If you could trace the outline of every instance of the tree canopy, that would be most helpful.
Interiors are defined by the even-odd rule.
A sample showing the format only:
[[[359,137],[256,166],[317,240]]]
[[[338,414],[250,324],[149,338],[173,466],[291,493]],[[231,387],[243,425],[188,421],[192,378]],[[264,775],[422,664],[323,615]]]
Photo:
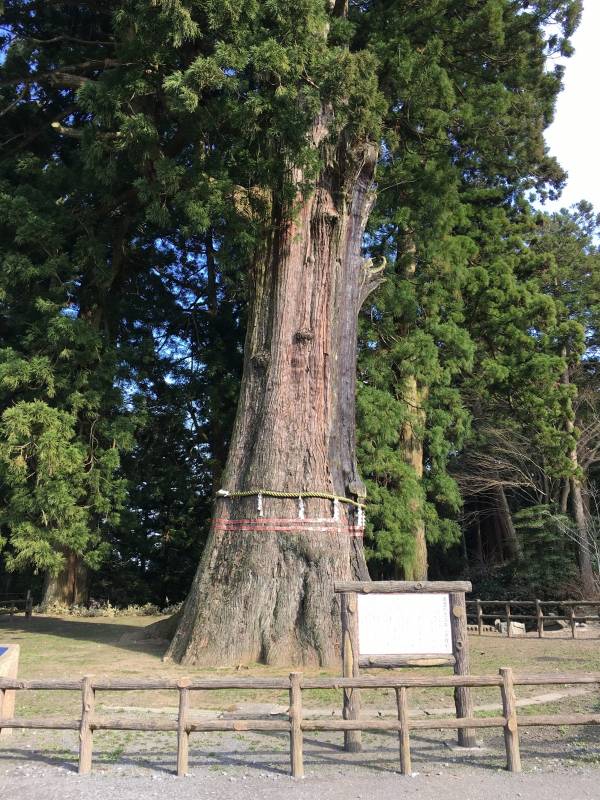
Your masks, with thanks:
[[[339,163],[341,145],[364,161],[367,144],[377,151],[374,200],[362,246],[374,272],[385,263],[384,281],[363,307],[359,321],[357,436],[359,468],[368,488],[366,547],[372,576],[481,575],[531,561],[539,538],[527,512],[537,508],[550,537],[560,537],[573,569],[581,562],[581,536],[589,543],[595,511],[590,501],[577,517],[577,491],[593,496],[597,450],[596,382],[598,281],[597,218],[589,205],[549,215],[539,203],[558,194],[566,176],[543,143],[563,74],[553,56],[569,56],[582,5],[575,0],[429,0],[425,2],[288,0],[5,0],[1,28],[0,103],[0,533],[5,571],[59,575],[71,553],[90,570],[90,592],[122,602],[183,600],[208,533],[211,499],[221,483],[239,393],[249,306],[257,279],[252,265],[273,230],[274,208],[294,208],[297,176],[307,197],[326,163]],[[327,130],[326,146],[314,147],[315,119]],[[524,465],[515,442],[527,441],[532,462]]]

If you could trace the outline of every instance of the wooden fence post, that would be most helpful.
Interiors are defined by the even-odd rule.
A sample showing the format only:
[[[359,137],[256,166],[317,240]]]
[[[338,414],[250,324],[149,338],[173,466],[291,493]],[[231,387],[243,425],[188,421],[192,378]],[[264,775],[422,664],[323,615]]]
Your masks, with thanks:
[[[470,671],[467,622],[465,596],[463,592],[449,593],[450,605],[450,613],[453,647],[453,653],[455,658],[454,671],[455,675],[469,675]],[[456,687],[454,693],[457,718],[469,718],[473,716],[473,704],[470,689],[466,687]],[[459,729],[458,734],[458,744],[465,747],[473,747],[477,745],[472,729]]]
[[[302,713],[302,691],[301,686],[302,672],[290,672],[289,708],[290,730],[290,751],[291,773],[294,778],[304,778],[303,750]]]
[[[341,593],[342,650],[343,672],[343,677],[359,677],[358,609],[357,596],[355,592]],[[360,715],[360,689],[344,688],[343,693],[343,719],[348,720],[358,719]],[[344,731],[344,749],[348,752],[361,752],[362,748],[361,731]]]
[[[477,618],[478,634],[481,636],[483,633],[483,619],[481,599],[476,599],[477,611]]]
[[[400,724],[399,737],[399,747],[401,774],[409,776],[412,772],[410,746],[409,721],[407,698],[407,691],[406,687],[397,687],[395,691],[397,703],[398,719]]]
[[[188,687],[190,681],[187,677],[178,681],[179,699],[177,731],[177,776],[182,777],[188,773],[189,769],[189,740],[188,717],[190,701],[190,695]]]
[[[576,637],[576,629],[575,610],[573,606],[569,606],[568,610],[569,612],[569,616],[572,636],[574,640]]]
[[[510,603],[506,603],[505,607],[505,611],[507,624],[507,636],[510,637],[511,635],[511,608]]]
[[[521,772],[521,765],[517,716],[516,698],[514,688],[512,668],[501,668],[500,672],[503,682],[501,689],[503,710],[503,714],[505,718],[504,735],[507,759],[507,769],[512,772]]]
[[[92,685],[92,680],[90,676],[87,676],[82,679],[81,685],[82,701],[82,713],[80,723],[79,740],[80,738],[79,757],[79,774],[84,775],[90,774],[92,763],[93,733],[93,729],[92,725],[95,705],[95,692]]]
[[[538,637],[543,639],[544,635],[544,617],[541,602],[539,599],[536,599],[536,609],[537,627]]]

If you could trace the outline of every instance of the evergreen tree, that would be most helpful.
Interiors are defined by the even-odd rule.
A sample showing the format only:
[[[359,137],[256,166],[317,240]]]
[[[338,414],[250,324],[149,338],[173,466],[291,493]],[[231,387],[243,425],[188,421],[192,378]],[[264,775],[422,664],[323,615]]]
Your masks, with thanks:
[[[562,422],[563,429],[569,438],[568,465],[561,474],[560,509],[565,513],[569,502],[576,523],[579,564],[584,591],[589,597],[596,589],[593,566],[595,559],[590,540],[590,508],[585,496],[589,470],[595,463],[595,445],[589,446],[591,439],[597,435],[594,393],[597,356],[600,302],[600,250],[596,242],[600,228],[600,218],[588,203],[583,202],[569,211],[565,210],[552,215],[539,215],[537,227],[531,241],[531,248],[537,257],[534,266],[535,273],[544,292],[555,300],[557,319],[553,342],[564,361],[561,383],[569,398]],[[581,431],[585,434],[579,447],[578,442]]]
[[[473,433],[456,467],[468,512],[475,519],[476,547],[481,562],[480,532],[487,529],[494,544],[488,548],[499,563],[520,557],[521,547],[511,516],[511,504],[550,503],[546,487],[538,497],[533,472],[541,469],[544,480],[565,470],[568,441],[560,425],[570,399],[560,381],[565,362],[554,346],[557,312],[554,302],[542,291],[530,271],[536,258],[528,243],[535,224],[531,210],[523,203],[501,207],[479,202],[473,204],[470,225],[478,249],[472,265],[465,315],[470,333],[476,347],[473,374],[464,377],[461,390],[473,418]],[[519,452],[525,442],[528,464],[524,462]]]
[[[2,401],[0,444],[3,503],[1,526],[7,543],[6,560],[10,570],[29,565],[49,573],[48,599],[77,600],[85,597],[85,565],[96,566],[103,553],[103,532],[123,503],[124,487],[118,472],[120,452],[131,444],[131,426],[120,413],[121,393],[114,382],[117,355],[110,331],[114,323],[108,311],[110,303],[89,297],[89,283],[107,272],[104,254],[92,231],[93,222],[85,203],[92,188],[80,166],[77,146],[69,139],[61,140],[51,129],[48,117],[69,105],[58,89],[27,104],[26,93],[36,96],[35,88],[20,85],[14,91],[19,99],[5,125],[4,157],[0,161],[0,190],[1,306],[0,394]],[[11,77],[25,61],[21,42],[9,51],[3,71]],[[101,224],[108,229],[116,222],[103,220]],[[11,93],[3,87],[4,100]]]

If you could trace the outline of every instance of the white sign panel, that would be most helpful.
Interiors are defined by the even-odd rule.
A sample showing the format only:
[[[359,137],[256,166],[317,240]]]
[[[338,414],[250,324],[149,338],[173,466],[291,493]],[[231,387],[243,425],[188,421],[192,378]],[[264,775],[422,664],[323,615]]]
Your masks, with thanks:
[[[450,620],[449,595],[445,594],[358,594],[359,654],[364,655],[406,655],[431,654],[442,655],[451,654],[453,650]]]

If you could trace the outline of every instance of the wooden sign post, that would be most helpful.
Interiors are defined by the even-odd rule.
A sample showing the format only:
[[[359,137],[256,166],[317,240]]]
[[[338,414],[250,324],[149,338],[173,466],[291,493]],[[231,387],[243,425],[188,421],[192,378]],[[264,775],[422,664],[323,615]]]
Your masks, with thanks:
[[[396,668],[400,667],[453,666],[455,675],[468,675],[470,671],[465,596],[472,588],[470,582],[410,582],[388,581],[384,582],[335,582],[335,592],[341,595],[343,677],[358,677],[361,668]],[[349,720],[358,719],[360,712],[360,689],[344,689],[343,718]],[[454,692],[457,718],[473,717],[473,707],[469,688],[457,687]],[[361,749],[361,732],[349,730],[345,732],[345,750],[358,753]],[[473,732],[467,729],[458,729],[458,744],[467,747],[476,746]],[[407,722],[406,708],[404,703],[399,711]]]
[[[0,645],[0,677],[5,678],[17,679],[18,672],[20,649],[20,645],[8,644],[6,645]],[[11,689],[0,689],[0,718],[9,718],[14,715],[15,703],[15,691]],[[0,737],[11,736],[13,732],[11,728],[0,729]]]

